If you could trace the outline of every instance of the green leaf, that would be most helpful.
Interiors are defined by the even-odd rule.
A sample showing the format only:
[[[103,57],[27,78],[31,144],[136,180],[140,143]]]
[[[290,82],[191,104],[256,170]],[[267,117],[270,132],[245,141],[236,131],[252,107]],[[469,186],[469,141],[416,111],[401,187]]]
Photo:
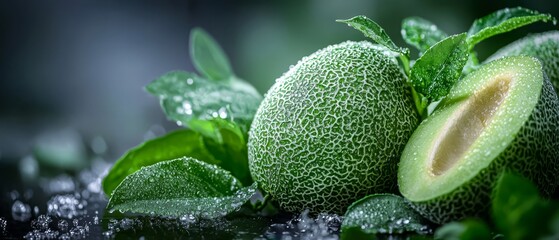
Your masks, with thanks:
[[[507,8],[499,10],[479,19],[476,19],[468,31],[468,40],[467,40],[471,50],[475,45],[483,40],[498,34],[504,33],[523,26],[539,21],[547,22],[551,20],[555,22],[555,18],[548,14],[542,14],[538,12],[520,7],[515,8]]]
[[[553,220],[559,216],[559,203],[540,198],[538,189],[528,180],[516,175],[509,173],[505,173],[500,176],[493,194],[492,207],[492,214],[494,222],[498,230],[508,239],[514,240],[517,239],[534,239],[559,233],[553,226]]]
[[[159,97],[161,105],[166,115],[171,119],[182,125],[189,126],[192,120],[226,119],[232,122],[238,123],[242,127],[244,131],[248,131],[248,129],[262,98],[250,85],[235,79],[231,82],[223,83],[207,80],[198,76],[195,74],[182,71],[174,71],[166,74],[146,86],[146,90],[153,95]]]
[[[117,210],[123,212],[128,212],[155,215],[163,217],[178,217],[188,215],[198,216],[204,218],[214,218],[224,216],[239,209],[256,192],[256,184],[246,187],[241,187],[240,183],[228,172],[216,166],[191,158],[182,158],[173,160],[162,162],[143,168],[126,178],[115,190],[106,207],[112,211]]]
[[[211,80],[229,80],[234,75],[228,59],[225,53],[216,41],[206,32],[200,28],[195,28],[191,31],[190,38],[190,48],[191,58],[195,67],[202,75]]]
[[[218,164],[219,162],[206,147],[204,138],[201,134],[190,129],[182,129],[167,134],[161,137],[147,141],[136,147],[131,149],[120,158],[116,162],[110,170],[108,174],[103,180],[102,184],[105,193],[110,196],[113,191],[122,181],[127,176],[137,171],[142,167],[151,165],[162,161],[169,160],[184,156],[187,156],[199,159],[212,164]]]
[[[204,144],[207,150],[217,159],[222,160],[217,165],[230,172],[245,186],[251,185],[252,181],[248,165],[247,135],[238,125],[222,119],[212,119],[214,120],[204,121],[196,120],[191,122],[191,128],[196,131],[201,133],[204,137]]]
[[[468,59],[468,50],[466,42],[466,33],[451,36],[439,42],[427,50],[415,63],[411,69],[410,78],[411,83],[415,90],[425,96],[431,102],[438,100],[445,96],[449,92],[453,85],[457,82]]]
[[[428,221],[422,217],[415,211],[410,206],[402,197],[391,194],[374,194],[363,198],[357,201],[350,206],[344,216],[344,220],[342,226],[342,233],[346,231],[352,232],[356,229],[360,229],[366,234],[386,233],[389,234],[399,234],[412,232],[416,233],[425,234],[429,231]]]
[[[471,219],[467,219],[460,222],[454,222],[448,223],[437,229],[434,235],[434,239],[449,240],[471,240],[492,239],[491,231],[487,225],[483,221]]]
[[[413,46],[419,50],[420,55],[426,51],[432,46],[449,36],[437,27],[437,26],[429,21],[419,17],[409,17],[403,20],[401,33],[404,40],[409,44]]]
[[[395,45],[395,44],[386,33],[384,29],[375,22],[368,18],[364,16],[360,15],[361,16],[356,16],[352,18],[344,20],[337,20],[335,21],[348,24],[348,26],[352,27],[357,30],[361,31],[365,36],[373,40],[377,43],[382,45],[393,51],[397,52],[406,56],[409,56],[409,49],[405,48],[401,48]]]
[[[152,165],[156,163],[185,156],[195,158],[211,164],[219,166],[229,171],[246,186],[252,183],[248,166],[248,159],[246,143],[246,138],[242,133],[238,126],[224,120],[215,119],[207,121],[198,120],[194,122],[192,129],[188,129],[178,130],[161,137],[147,141],[140,145],[130,150],[119,159],[111,169],[102,182],[104,191],[109,197],[112,192],[122,181],[127,176],[137,171],[142,167]]]

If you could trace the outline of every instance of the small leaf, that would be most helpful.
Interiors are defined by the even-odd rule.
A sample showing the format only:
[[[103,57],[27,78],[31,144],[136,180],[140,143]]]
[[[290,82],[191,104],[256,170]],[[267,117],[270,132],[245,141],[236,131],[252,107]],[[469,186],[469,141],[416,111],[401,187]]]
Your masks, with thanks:
[[[523,26],[539,21],[547,22],[551,20],[555,22],[555,18],[548,14],[542,14],[538,12],[520,7],[515,8],[507,8],[499,10],[479,19],[476,19],[468,31],[468,44],[471,50],[475,45],[483,40],[498,34],[504,33]]]
[[[460,77],[462,70],[468,59],[468,49],[465,41],[466,33],[451,36],[439,42],[427,50],[415,63],[411,69],[410,79],[411,83],[415,90],[425,96],[431,102],[438,100],[445,96]]]
[[[226,119],[232,122],[238,123],[246,132],[263,97],[250,85],[235,79],[231,82],[225,83],[221,83],[204,79],[192,73],[181,71],[174,71],[166,74],[146,86],[146,90],[153,95],[160,98],[161,105],[166,115],[171,119],[176,121],[182,125],[189,126],[191,120],[207,120],[217,118]]]
[[[405,48],[401,48],[395,45],[395,44],[386,33],[382,27],[372,20],[364,16],[360,15],[361,16],[356,16],[350,19],[342,20],[337,20],[335,21],[348,24],[348,26],[352,27],[357,30],[361,31],[366,37],[370,38],[379,44],[384,46],[393,51],[397,52],[406,56],[409,56],[409,49]]]
[[[488,239],[492,239],[491,231],[487,225],[483,221],[470,219],[459,222],[454,222],[448,223],[437,229],[434,235],[434,239],[441,240],[469,240]]]
[[[225,53],[216,41],[206,32],[200,28],[195,28],[191,31],[190,38],[190,48],[191,58],[195,67],[202,75],[211,80],[229,80],[233,75],[232,69]]]
[[[427,221],[411,208],[407,202],[400,196],[389,194],[374,194],[361,199],[352,204],[348,209],[344,216],[344,220],[342,226],[342,233],[346,231],[353,231],[360,228],[366,234],[374,234],[378,233],[397,234],[408,233],[410,232],[424,234],[428,233],[430,229]],[[355,230],[349,230],[353,228]]]
[[[410,17],[403,20],[401,33],[404,40],[409,44],[415,47],[420,51],[420,55],[432,46],[449,36],[437,27],[437,26],[429,21],[419,17]]]
[[[107,208],[113,211],[129,212],[154,215],[165,217],[178,217],[186,215],[192,215],[204,218],[214,218],[224,216],[239,209],[256,192],[256,184],[243,188],[239,183],[229,172],[217,167],[192,158],[181,158],[173,160],[162,162],[143,168],[126,178],[115,190],[108,204]]]
[[[559,213],[559,203],[549,201],[540,197],[538,189],[528,180],[516,175],[509,173],[505,173],[500,176],[494,191],[492,202],[492,214],[494,222],[498,230],[508,239],[514,240],[517,239],[537,239],[552,234],[558,230],[553,227],[553,219],[556,219]]]

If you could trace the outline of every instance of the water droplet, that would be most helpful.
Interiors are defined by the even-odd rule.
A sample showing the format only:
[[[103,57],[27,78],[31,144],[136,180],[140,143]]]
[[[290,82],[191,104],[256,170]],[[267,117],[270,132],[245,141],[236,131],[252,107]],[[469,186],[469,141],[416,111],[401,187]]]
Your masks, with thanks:
[[[75,195],[67,194],[69,195],[57,195],[53,197],[47,202],[47,207],[48,205],[47,211],[48,215],[66,218],[70,218],[69,219],[86,214],[88,212],[84,208],[85,201],[80,202],[79,198],[79,194]]]
[[[228,115],[227,110],[225,107],[221,107],[218,111],[219,117],[223,119],[226,119]]]
[[[94,153],[98,155],[100,155],[104,154],[107,150],[107,145],[104,139],[105,138],[103,138],[99,136],[95,136],[91,141],[91,142],[90,146]]]
[[[63,231],[67,231],[68,229],[69,224],[68,223],[66,220],[59,220],[58,225],[59,230]]]
[[[52,222],[51,218],[49,216],[45,215],[39,215],[38,218],[32,221],[31,225],[33,229],[42,230],[47,230],[49,226],[50,222]]]
[[[183,100],[182,96],[175,95],[174,97],[173,95],[173,100],[176,102],[181,102]]]
[[[21,222],[27,221],[30,219],[31,215],[31,207],[27,204],[25,204],[18,200],[17,200],[13,203],[12,208],[12,216],[14,220],[19,221],[23,221]]]

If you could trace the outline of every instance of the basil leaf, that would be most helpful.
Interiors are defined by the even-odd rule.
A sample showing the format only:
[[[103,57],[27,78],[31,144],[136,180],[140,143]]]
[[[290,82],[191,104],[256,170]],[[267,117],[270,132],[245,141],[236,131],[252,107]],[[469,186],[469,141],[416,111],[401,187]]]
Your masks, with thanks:
[[[238,123],[242,127],[244,131],[248,131],[248,129],[262,98],[250,85],[235,79],[231,82],[225,83],[221,83],[204,79],[192,73],[181,71],[173,71],[162,76],[146,86],[146,90],[153,95],[159,97],[161,105],[166,115],[171,119],[176,121],[180,125],[190,126],[190,121],[197,119],[200,120],[207,120],[217,118],[226,119],[232,122]]]
[[[233,76],[233,72],[227,56],[217,42],[206,32],[200,28],[195,28],[191,31],[190,38],[190,50],[191,58],[196,69],[205,77],[211,80],[221,81],[228,80]]]
[[[401,197],[393,194],[374,194],[363,198],[357,201],[350,206],[344,216],[344,220],[342,226],[342,234],[346,231],[352,232],[356,229],[360,229],[365,234],[401,234],[410,232],[424,234],[428,233],[430,229],[428,221],[421,216]]]
[[[471,219],[467,219],[460,222],[452,222],[448,223],[437,229],[434,235],[434,239],[449,240],[468,240],[489,239],[493,239],[491,232],[488,226],[483,221]]]
[[[393,51],[409,57],[409,49],[405,48],[401,48],[395,45],[395,44],[386,33],[382,27],[372,20],[364,16],[360,15],[361,16],[356,16],[352,18],[344,20],[337,20],[335,21],[348,24],[348,26],[352,27],[357,30],[361,31],[366,37],[370,38],[379,44],[384,46]]]
[[[419,17],[409,17],[403,20],[401,33],[404,40],[409,44],[413,46],[419,50],[420,55],[432,46],[449,36],[437,27],[437,26],[429,21]]]
[[[475,45],[483,40],[498,34],[504,33],[523,26],[539,21],[547,22],[551,20],[555,22],[555,18],[548,14],[542,14],[538,12],[520,7],[515,8],[507,8],[499,10],[479,19],[476,19],[468,31],[468,45],[471,50]]]
[[[410,78],[411,83],[415,90],[425,96],[431,102],[439,100],[447,94],[455,83],[457,82],[468,59],[468,48],[465,40],[467,35],[463,33],[448,37],[428,49],[415,63],[411,69]]]
[[[155,215],[163,217],[178,217],[188,215],[192,215],[204,218],[214,218],[224,216],[239,209],[256,192],[256,184],[246,187],[241,187],[240,183],[228,172],[216,166],[191,158],[182,158],[173,160],[162,162],[143,168],[129,176],[116,188],[106,207],[111,211],[131,212],[135,213]]]
[[[494,192],[492,202],[492,214],[494,222],[498,230],[508,239],[543,239],[544,236],[554,235],[559,235],[559,229],[553,226],[553,222],[559,220],[559,203],[555,201],[551,201],[544,199],[539,196],[539,192],[535,185],[528,180],[516,175],[509,173],[504,173],[499,178]]]

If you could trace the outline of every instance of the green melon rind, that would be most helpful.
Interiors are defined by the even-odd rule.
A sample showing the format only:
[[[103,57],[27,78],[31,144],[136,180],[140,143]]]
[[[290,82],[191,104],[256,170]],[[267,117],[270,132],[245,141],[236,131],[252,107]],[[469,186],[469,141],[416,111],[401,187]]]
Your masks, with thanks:
[[[395,192],[397,164],[401,151],[419,120],[406,85],[406,78],[394,58],[394,54],[379,46],[366,42],[348,42],[330,46],[302,59],[279,79],[266,95],[256,114],[250,131],[248,143],[249,167],[254,180],[279,203],[280,207],[287,211],[296,212],[308,209],[312,212],[328,212],[342,214],[352,202],[372,193]]]
[[[492,61],[505,56],[514,56],[525,55],[535,57],[541,60],[544,72],[547,74],[557,93],[559,93],[559,31],[550,31],[542,33],[529,35],[510,44],[502,48],[488,58],[485,62]]]
[[[398,175],[398,182],[402,195],[411,201],[415,209],[433,222],[442,223],[474,216],[486,217],[490,201],[491,190],[499,174],[504,171],[515,171],[534,181],[546,196],[553,192],[559,181],[559,124],[559,101],[551,84],[544,73],[538,60],[531,57],[507,57],[488,63],[462,80],[452,89],[450,94],[433,114],[419,126],[410,139],[402,155]],[[506,98],[501,106],[508,108],[504,111],[499,110],[494,117],[502,119],[500,125],[487,134],[488,142],[478,143],[482,149],[490,149],[488,156],[476,164],[463,164],[459,167],[451,169],[452,173],[440,184],[423,180],[420,176],[427,176],[429,170],[425,168],[428,151],[426,149],[433,135],[449,113],[457,107],[481,82],[486,72],[499,71],[506,68],[521,71],[536,70],[529,74],[536,76],[536,84],[521,85],[510,89],[524,96],[516,99]],[[499,115],[499,111],[507,113]]]

